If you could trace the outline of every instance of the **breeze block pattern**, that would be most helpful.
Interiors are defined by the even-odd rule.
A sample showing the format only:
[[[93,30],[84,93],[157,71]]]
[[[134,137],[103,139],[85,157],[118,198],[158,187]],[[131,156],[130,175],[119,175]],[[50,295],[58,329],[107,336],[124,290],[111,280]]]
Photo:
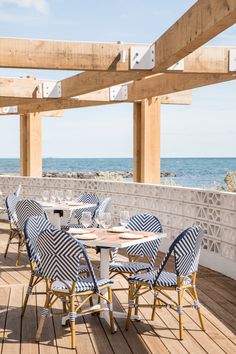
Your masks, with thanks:
[[[162,224],[164,232],[168,234],[168,239],[163,240],[161,247],[161,251],[166,251],[171,241],[184,229],[196,223],[201,225],[204,231],[200,264],[222,273],[236,279],[236,193],[221,192],[201,189],[172,186],[156,185],[127,182],[122,182],[58,178],[40,178],[0,176],[0,188],[5,196],[13,192],[20,183],[22,186],[22,192],[21,197],[26,198],[40,200],[43,189],[52,190],[58,189],[63,191],[70,189],[78,195],[84,193],[95,193],[101,201],[106,197],[110,197],[112,201],[111,210],[113,216],[114,224],[119,222],[119,214],[121,210],[128,210],[131,216],[140,213],[149,213],[157,216]],[[53,213],[48,213],[49,219],[53,223]],[[65,213],[64,218],[64,223],[69,215]]]

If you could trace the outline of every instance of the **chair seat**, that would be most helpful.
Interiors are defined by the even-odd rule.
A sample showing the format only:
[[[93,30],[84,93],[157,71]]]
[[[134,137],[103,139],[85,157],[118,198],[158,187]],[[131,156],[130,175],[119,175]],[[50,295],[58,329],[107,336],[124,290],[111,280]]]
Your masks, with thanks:
[[[78,280],[76,284],[76,292],[79,293],[91,290],[95,290],[94,285],[94,284],[91,277],[87,278],[82,279],[84,280]],[[70,281],[61,281],[57,280],[52,283],[52,289],[53,291],[57,291],[65,293],[68,293],[71,288],[72,284],[72,282]],[[97,279],[98,287],[100,287],[104,285],[108,285],[113,283],[112,280],[108,279]]]
[[[85,265],[80,265],[78,273],[81,274],[85,273],[89,273],[89,270],[87,266]],[[33,271],[33,274],[36,276],[41,276],[41,273],[39,268],[35,268]]]
[[[85,227],[81,224],[74,224],[70,223],[72,224],[67,224],[61,225],[61,229],[64,230],[69,230],[69,228],[73,228],[84,229]]]
[[[150,271],[151,269],[151,268],[150,264],[142,262],[111,262],[109,266],[109,271],[112,272],[133,273],[131,274],[133,274],[137,273],[141,271]]]
[[[177,278],[176,274],[168,272],[162,272],[156,282],[153,285],[156,276],[156,272],[152,270],[152,272],[141,274],[134,275],[128,278],[128,279],[130,283],[137,282],[142,282],[146,283],[151,286],[156,286],[173,287],[177,287]],[[191,284],[191,279],[187,277],[184,280],[183,285],[187,285]]]

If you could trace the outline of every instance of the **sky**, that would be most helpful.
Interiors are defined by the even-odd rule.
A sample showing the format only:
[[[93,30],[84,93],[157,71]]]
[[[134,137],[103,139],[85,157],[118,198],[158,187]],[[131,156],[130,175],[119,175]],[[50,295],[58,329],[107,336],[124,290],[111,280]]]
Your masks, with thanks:
[[[114,1],[106,0],[93,1],[69,0],[0,0],[0,29],[1,37],[9,37],[100,42],[152,43],[161,35],[196,1],[190,0],[177,1],[173,0],[118,0]],[[201,88],[193,90],[193,102],[191,106],[169,105],[161,105],[161,157],[236,157],[236,119],[235,115],[236,101],[235,82],[229,82]],[[132,157],[133,151],[133,104],[118,104],[116,105],[84,108],[67,110],[62,118],[43,118],[43,157]],[[0,117],[0,157],[19,157],[19,116],[14,116]],[[0,77],[14,77],[30,75],[47,80],[52,79],[59,80],[77,74],[72,71],[60,71],[7,69],[1,68]],[[219,46],[236,46],[236,27],[232,26],[207,44]]]

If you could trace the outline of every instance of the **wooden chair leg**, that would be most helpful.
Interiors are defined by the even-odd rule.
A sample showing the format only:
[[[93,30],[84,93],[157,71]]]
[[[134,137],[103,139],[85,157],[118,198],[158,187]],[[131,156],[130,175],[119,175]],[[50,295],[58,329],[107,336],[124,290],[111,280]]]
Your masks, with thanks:
[[[4,255],[4,258],[6,258],[8,251],[10,245],[12,240],[14,237],[14,233],[11,229],[10,232],[10,233],[8,241]]]
[[[198,298],[197,292],[195,287],[196,286],[192,287],[191,292],[193,294],[194,306],[197,310],[202,330],[205,331],[205,326],[204,324],[202,315],[200,305]]]
[[[160,302],[157,297],[157,294],[159,293],[155,292],[154,293],[154,300],[152,308],[152,312],[151,319],[153,321],[155,320],[156,310],[156,306],[157,300],[159,305]]]
[[[39,342],[42,331],[44,324],[46,318],[48,314],[50,303],[50,296],[47,291],[47,293],[44,308],[43,307],[42,313],[40,318],[38,327],[36,333],[36,342]]]
[[[134,312],[137,317],[138,315],[139,307],[138,309],[139,303],[139,296],[136,296],[135,299],[135,308]]]
[[[33,282],[34,282],[35,275],[32,272],[30,279],[27,290],[25,297],[23,306],[21,316],[23,317],[25,312],[29,297],[31,295]]]
[[[71,348],[74,349],[75,349],[76,345],[76,339],[75,322],[76,315],[75,308],[75,299],[73,295],[70,298],[70,311],[69,316],[70,316],[71,334]]]
[[[182,341],[183,338],[183,309],[182,305],[183,295],[183,291],[180,289],[178,289],[178,306],[179,322],[179,336]]]
[[[129,328],[130,323],[131,319],[133,304],[134,298],[133,300],[134,294],[134,285],[132,284],[131,283],[129,288],[128,303],[128,313],[126,323],[126,330],[130,329]]]
[[[110,323],[111,333],[113,334],[115,333],[114,322],[113,312],[112,303],[112,291],[111,287],[108,287],[108,298],[109,302],[108,303],[109,309],[109,313]]]

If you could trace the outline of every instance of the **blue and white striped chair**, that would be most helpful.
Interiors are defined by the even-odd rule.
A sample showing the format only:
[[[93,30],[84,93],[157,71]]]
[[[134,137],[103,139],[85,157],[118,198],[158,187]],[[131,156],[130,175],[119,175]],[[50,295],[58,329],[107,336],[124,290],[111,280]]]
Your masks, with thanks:
[[[34,250],[35,240],[42,231],[47,228],[54,227],[49,223],[47,215],[40,204],[34,200],[24,199],[18,201],[16,205],[17,227],[20,233],[23,235],[26,246],[31,268],[31,275],[22,310],[22,316],[24,315],[25,311],[28,301],[29,296],[32,294],[40,294],[37,292],[32,292],[33,288],[42,280],[41,276],[37,269],[36,265],[35,254]],[[34,217],[41,217],[39,222],[35,223],[30,231],[26,236],[24,232],[25,224],[28,219]]]
[[[193,300],[193,306],[197,309],[202,330],[205,330],[201,313],[200,306],[196,290],[196,278],[200,254],[203,231],[201,227],[196,225],[185,230],[174,240],[157,271],[152,271],[145,274],[138,274],[131,276],[128,280],[130,285],[129,292],[129,306],[126,327],[127,331],[129,326],[133,307],[139,308],[143,305],[138,305],[137,298],[149,289],[154,291],[154,302],[152,306],[152,321],[155,317],[156,307],[160,308],[164,306],[167,306],[177,311],[179,315],[179,331],[180,339],[183,339],[183,307],[189,307],[188,305],[183,306],[183,300],[184,292],[190,295]],[[175,273],[166,272],[164,269],[173,252],[174,256],[175,264]],[[177,291],[178,300],[177,302],[171,299],[169,295],[165,294],[165,290]],[[172,304],[167,303],[168,299]]]
[[[122,262],[116,261],[118,250],[117,248],[112,254],[112,260],[110,264],[109,269],[111,274],[111,278],[118,274],[122,275],[126,280],[131,274],[135,274],[141,272],[145,272],[153,270],[156,261],[157,255],[160,245],[161,239],[155,239],[155,240],[147,242],[140,243],[129,247],[127,247],[127,253],[129,257],[129,262]],[[138,214],[132,217],[131,217],[126,227],[127,229],[135,231],[141,231],[152,232],[157,233],[162,232],[162,225],[157,217],[149,214]],[[145,259],[149,262],[142,262],[137,260],[141,258]]]
[[[47,229],[38,237],[36,251],[37,249],[40,271],[44,278],[46,278],[47,290],[45,305],[40,318],[35,340],[39,342],[45,319],[56,298],[66,298],[66,313],[63,313],[64,316],[69,314],[71,329],[71,347],[75,349],[75,322],[76,316],[102,311],[104,308],[100,305],[100,299],[104,299],[108,306],[110,318],[111,332],[114,333],[114,324],[112,306],[112,294],[111,285],[112,281],[108,279],[97,279],[85,248],[80,242],[64,231],[53,229]],[[83,256],[85,258],[89,272],[89,277],[85,278],[81,278],[78,274],[80,266],[80,261]],[[84,307],[95,294],[99,300],[97,305],[88,307]],[[108,291],[108,296],[102,295],[101,291],[105,289]]]
[[[99,205],[99,200],[96,194],[92,193],[84,193],[79,196],[77,200],[78,203],[92,204],[96,204],[95,205],[90,207],[81,209],[77,209],[73,210],[66,224],[62,226],[62,229],[68,230],[70,228],[79,228],[84,227],[80,224],[80,220],[83,212],[86,211],[90,211],[92,216],[92,219],[94,219],[95,212],[97,208]],[[74,218],[78,220],[78,224],[71,223],[71,220]]]
[[[95,219],[95,214],[97,211],[102,213],[103,212],[108,212],[110,208],[111,204],[111,198],[107,197],[102,202],[98,203],[96,207],[93,207],[92,220],[92,222],[90,226],[88,227],[94,228],[98,227],[98,226]],[[83,228],[85,227],[81,224],[67,224],[66,227],[66,229],[73,228]],[[84,208],[82,211],[80,210],[82,216],[82,212],[85,211],[92,211],[88,209],[84,210]],[[64,229],[64,227],[61,228]]]
[[[20,265],[19,264],[20,252],[22,245],[23,247],[24,239],[22,233],[20,232],[17,224],[16,205],[20,198],[19,197],[19,193],[17,196],[16,192],[15,192],[6,197],[6,211],[7,209],[8,218],[10,226],[10,233],[8,241],[4,255],[4,258],[6,258],[9,248],[10,244],[17,244],[18,246],[17,254],[16,259],[16,266]],[[17,240],[15,243],[13,240],[15,237]]]

